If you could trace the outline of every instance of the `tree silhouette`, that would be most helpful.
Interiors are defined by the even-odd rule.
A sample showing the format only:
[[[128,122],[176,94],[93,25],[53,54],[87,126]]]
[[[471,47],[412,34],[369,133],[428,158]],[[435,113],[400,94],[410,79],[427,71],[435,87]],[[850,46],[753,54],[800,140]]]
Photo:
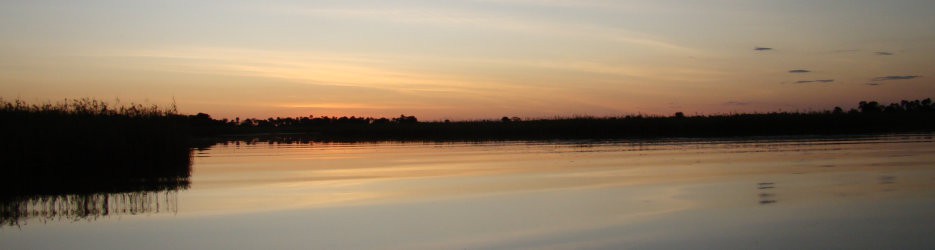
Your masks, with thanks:
[[[400,117],[392,119],[396,122],[402,124],[411,124],[419,122],[415,116],[410,116],[400,115]]]
[[[882,111],[882,109],[879,104],[878,102],[874,101],[866,102],[868,101],[860,101],[858,107],[862,113],[878,113]]]

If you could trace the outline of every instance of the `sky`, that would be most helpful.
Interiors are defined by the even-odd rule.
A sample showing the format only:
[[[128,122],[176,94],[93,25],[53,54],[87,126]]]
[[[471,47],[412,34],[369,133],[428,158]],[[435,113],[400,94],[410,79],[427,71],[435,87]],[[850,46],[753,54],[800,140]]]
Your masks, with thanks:
[[[637,114],[670,115],[677,111],[690,115],[754,112],[827,110],[837,106],[852,108],[862,99],[886,102],[935,97],[935,0],[709,0],[634,0],[630,1],[550,0],[381,1],[377,0],[296,1],[281,0],[263,1],[3,0],[0,4],[0,98],[38,103],[88,97],[111,102],[168,105],[174,102],[182,113],[207,113],[217,118],[322,116],[385,116],[414,115],[423,120],[494,119],[498,117],[548,118],[558,116],[617,116]]]

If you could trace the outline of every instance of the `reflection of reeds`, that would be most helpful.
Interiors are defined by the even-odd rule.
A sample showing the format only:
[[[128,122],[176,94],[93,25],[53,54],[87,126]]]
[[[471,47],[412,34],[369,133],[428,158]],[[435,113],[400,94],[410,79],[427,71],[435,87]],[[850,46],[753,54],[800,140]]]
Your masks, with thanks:
[[[43,222],[58,220],[76,221],[81,220],[94,220],[104,216],[123,215],[131,215],[149,213],[176,213],[178,208],[177,189],[175,190],[110,193],[76,194],[62,195],[37,196],[23,199],[0,202],[0,225],[12,226],[21,224],[25,221],[34,219]]]
[[[0,204],[3,208],[3,222],[18,221],[18,216],[35,217],[42,215],[75,215],[110,214],[114,208],[106,204],[118,204],[122,207],[144,206],[144,199],[129,197],[146,192],[186,189],[191,171],[190,131],[186,116],[178,115],[174,107],[164,108],[131,104],[114,107],[98,100],[80,99],[53,104],[29,105],[21,101],[8,102],[0,100],[0,154],[3,160],[0,170],[6,178],[0,184]],[[126,211],[146,211],[138,209],[130,209]],[[128,202],[114,203],[122,199]]]

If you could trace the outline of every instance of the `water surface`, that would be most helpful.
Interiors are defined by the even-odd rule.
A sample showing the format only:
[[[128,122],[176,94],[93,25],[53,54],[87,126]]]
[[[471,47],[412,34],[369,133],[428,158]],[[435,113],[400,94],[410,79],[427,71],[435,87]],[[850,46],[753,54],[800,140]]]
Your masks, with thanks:
[[[190,189],[137,193],[138,203],[153,200],[148,209],[94,216],[47,216],[23,220],[19,225],[0,227],[0,248],[5,249],[259,249],[507,249],[736,248],[871,248],[932,249],[935,245],[935,180],[935,143],[930,134],[850,137],[777,137],[707,140],[504,142],[458,143],[282,143],[263,141],[222,143],[194,153]]]

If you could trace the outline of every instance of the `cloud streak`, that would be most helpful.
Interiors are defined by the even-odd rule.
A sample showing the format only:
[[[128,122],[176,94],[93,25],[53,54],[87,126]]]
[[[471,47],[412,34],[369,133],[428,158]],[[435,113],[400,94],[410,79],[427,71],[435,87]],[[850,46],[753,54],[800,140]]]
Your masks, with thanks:
[[[922,76],[916,75],[908,75],[904,76],[886,76],[873,78],[872,81],[876,82],[883,81],[903,80],[910,80],[915,79],[920,77]]]
[[[812,83],[832,83],[836,80],[832,79],[821,79],[819,80],[803,80],[795,82],[795,83],[799,84]]]
[[[812,72],[810,70],[800,69],[793,69],[795,70],[790,70],[787,72],[792,73],[799,74],[804,73],[808,73]]]
[[[773,48],[767,47],[756,47],[752,50],[759,51],[769,51],[773,50]]]
[[[876,55],[885,56],[890,56],[895,54],[891,52],[880,51],[878,52],[873,53]]]
[[[723,105],[730,106],[746,106],[751,104],[750,102],[734,101],[730,101],[723,103]]]
[[[882,85],[884,81],[893,81],[906,80],[910,80],[922,77],[923,76],[917,75],[906,75],[902,76],[897,75],[893,76],[885,76],[872,78],[870,82],[866,83],[867,85],[872,86],[877,86]]]
[[[585,23],[561,22],[545,18],[530,16],[515,16],[468,9],[432,8],[399,7],[387,8],[361,8],[321,8],[317,9],[305,8],[279,10],[288,13],[297,12],[310,16],[341,19],[350,19],[400,23],[416,25],[441,26],[456,28],[468,28],[488,30],[494,30],[553,36],[576,37],[587,37],[593,39],[614,41],[663,51],[698,54],[704,51],[693,48],[683,46],[649,34],[615,27],[603,26],[596,26]]]
[[[496,88],[504,87],[503,84],[488,83],[462,75],[421,71],[407,68],[403,66],[395,67],[403,62],[423,61],[418,58],[410,58],[391,55],[361,55],[340,53],[265,51],[230,48],[180,48],[149,51],[114,51],[108,56],[115,57],[168,60],[176,66],[165,70],[188,73],[246,77],[256,77],[281,80],[289,82],[327,86],[368,88],[398,91],[452,91],[472,93],[495,93]],[[475,84],[464,84],[469,81]]]

